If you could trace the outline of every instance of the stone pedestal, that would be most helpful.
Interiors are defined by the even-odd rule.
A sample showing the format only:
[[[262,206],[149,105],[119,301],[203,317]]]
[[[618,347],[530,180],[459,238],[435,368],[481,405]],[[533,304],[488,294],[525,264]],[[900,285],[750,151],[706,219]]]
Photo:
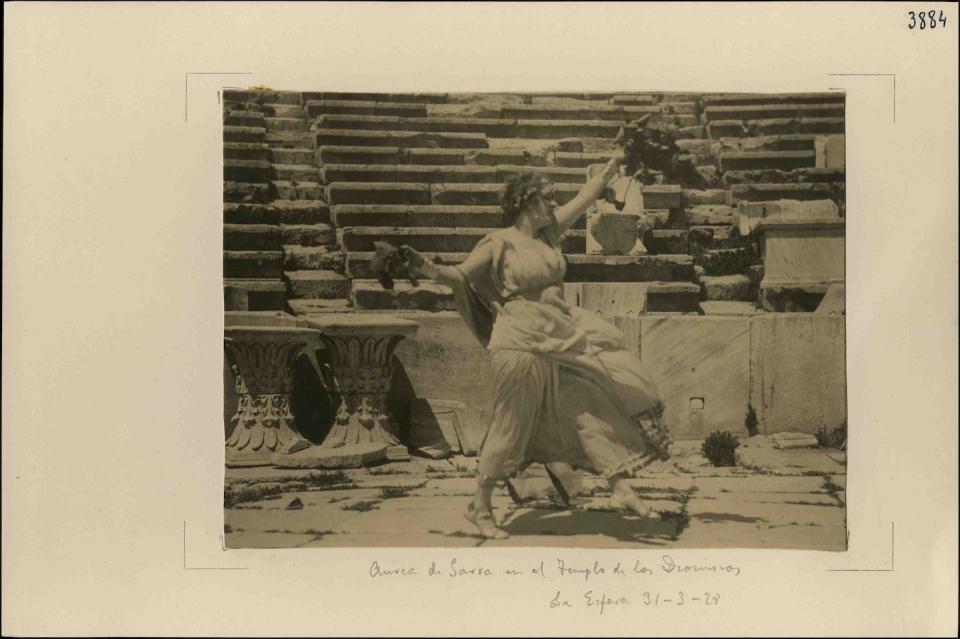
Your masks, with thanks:
[[[342,399],[332,428],[322,444],[321,448],[335,448],[366,444],[381,444],[387,446],[387,457],[393,459],[407,456],[406,449],[402,446],[386,405],[386,397],[391,385],[393,355],[397,345],[406,335],[415,334],[418,323],[389,315],[363,313],[319,315],[302,318],[309,326],[320,330],[320,338],[330,353],[335,383]]]
[[[816,168],[837,169],[845,169],[845,135],[829,135],[815,138]]]
[[[831,284],[843,282],[845,278],[845,225],[842,219],[811,219],[805,220],[765,219],[756,230],[762,239],[761,246],[764,268],[764,277],[760,284],[760,297],[765,310],[783,312],[799,311],[814,312]]]
[[[287,326],[227,326],[224,332],[224,341],[235,375],[238,400],[237,410],[232,419],[233,429],[226,443],[226,465],[231,466],[269,465],[273,453],[289,453],[308,447],[310,443],[297,432],[289,403],[292,387],[293,361],[307,343],[318,332],[314,330]]]
[[[596,206],[587,216],[586,255],[645,255],[648,251],[642,240],[644,233],[653,227],[645,212],[643,194],[643,185],[631,178],[620,177],[613,180],[610,187],[613,191],[616,204],[604,201],[598,201]],[[602,169],[602,165],[591,165],[588,169],[588,179]]]
[[[840,219],[838,206],[834,201],[827,199],[802,201],[781,199],[781,200],[761,202],[740,201],[734,213],[734,221],[741,236],[748,236],[765,220],[833,220]]]
[[[591,255],[643,255],[648,252],[642,241],[641,225],[642,216],[633,214],[616,212],[595,212],[587,216],[586,254]]]

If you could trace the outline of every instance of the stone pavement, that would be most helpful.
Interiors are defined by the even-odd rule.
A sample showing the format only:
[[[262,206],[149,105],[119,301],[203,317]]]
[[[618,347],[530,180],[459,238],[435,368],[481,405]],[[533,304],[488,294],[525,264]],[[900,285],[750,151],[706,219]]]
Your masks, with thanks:
[[[675,446],[673,459],[631,481],[638,494],[662,515],[660,519],[647,519],[611,510],[606,504],[610,492],[602,478],[586,476],[571,508],[564,508],[556,500],[540,465],[527,471],[524,494],[533,496],[521,505],[514,504],[504,488],[494,494],[495,513],[512,537],[500,541],[483,540],[461,514],[473,493],[476,458],[459,456],[439,461],[416,458],[372,468],[340,471],[263,468],[227,468],[225,499],[225,537],[228,548],[529,546],[589,548],[746,547],[840,550],[846,549],[845,452],[822,449],[775,450],[754,444],[748,467],[714,468],[699,453],[699,441],[679,441]]]

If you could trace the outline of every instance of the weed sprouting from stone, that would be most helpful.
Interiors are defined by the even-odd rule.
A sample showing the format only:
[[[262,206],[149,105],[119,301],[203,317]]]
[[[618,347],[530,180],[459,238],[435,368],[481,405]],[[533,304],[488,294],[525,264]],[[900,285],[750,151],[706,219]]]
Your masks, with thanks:
[[[736,465],[735,451],[740,445],[738,438],[729,432],[725,431],[714,431],[704,441],[701,448],[701,454],[708,459],[713,466],[720,467],[731,467]]]
[[[374,500],[372,501],[358,501],[341,507],[342,510],[349,511],[365,512],[376,509],[378,507],[379,501]]]
[[[305,477],[295,480],[270,482],[256,481],[236,481],[226,486],[224,492],[224,507],[229,508],[236,508],[245,503],[279,498],[283,493],[350,488],[356,487],[355,483],[344,471],[325,473],[312,473]]]
[[[752,437],[759,434],[758,425],[758,419],[756,411],[752,405],[752,403],[748,403],[747,414],[745,420],[745,425],[749,436]]]
[[[395,486],[388,486],[381,488],[379,497],[382,499],[387,499],[398,498],[406,496],[412,489],[411,487]]]
[[[266,485],[243,486],[237,487],[229,485],[225,487],[224,494],[224,504],[225,508],[233,508],[240,504],[245,502],[258,501],[268,497],[276,497],[284,491],[284,486],[281,484],[268,484]]]
[[[832,429],[825,427],[820,427],[815,434],[819,447],[839,449],[846,443],[847,435],[846,422],[837,427]]]
[[[368,470],[368,474],[375,476],[390,475],[410,474],[408,471],[398,468],[387,466],[381,467],[373,467]]]

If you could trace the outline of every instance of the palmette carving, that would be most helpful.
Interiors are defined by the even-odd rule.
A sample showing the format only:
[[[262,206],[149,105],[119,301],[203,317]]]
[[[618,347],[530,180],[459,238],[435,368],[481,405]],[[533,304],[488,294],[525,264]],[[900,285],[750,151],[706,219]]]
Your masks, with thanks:
[[[392,359],[396,346],[403,337],[398,335],[380,336],[349,336],[323,335],[322,338],[332,356],[332,367],[341,401],[333,427],[323,443],[324,448],[371,442],[380,442],[396,446],[399,441],[386,407],[386,395],[390,388],[392,377]]]
[[[301,443],[307,444],[295,429],[295,418],[290,408],[289,395],[292,388],[293,362],[303,346],[303,340],[277,338],[273,341],[259,339],[247,341],[235,338],[226,339],[225,344],[232,359],[238,397],[237,410],[231,420],[234,425],[233,432],[226,442],[228,457],[259,452],[265,454],[290,449]]]

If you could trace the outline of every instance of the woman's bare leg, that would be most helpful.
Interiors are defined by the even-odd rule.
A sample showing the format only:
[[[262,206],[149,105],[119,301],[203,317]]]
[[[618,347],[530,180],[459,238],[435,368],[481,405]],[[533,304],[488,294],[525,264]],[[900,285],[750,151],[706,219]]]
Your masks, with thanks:
[[[477,490],[474,499],[468,506],[465,517],[476,526],[483,537],[491,539],[503,539],[509,537],[508,533],[497,526],[492,510],[492,494],[496,481],[482,477],[478,477]]]

